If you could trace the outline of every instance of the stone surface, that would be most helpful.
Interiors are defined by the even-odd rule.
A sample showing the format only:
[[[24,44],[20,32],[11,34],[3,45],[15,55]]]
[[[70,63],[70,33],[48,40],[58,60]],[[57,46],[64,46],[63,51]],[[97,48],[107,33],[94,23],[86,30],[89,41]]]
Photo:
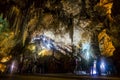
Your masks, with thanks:
[[[111,38],[106,34],[106,30],[105,29],[98,35],[99,45],[101,53],[101,55],[106,56],[113,56],[113,52],[115,51],[115,47],[113,46]]]
[[[120,31],[119,23],[120,19],[119,12],[120,14],[119,8],[119,4],[120,4],[119,0],[68,0],[20,0],[0,0],[0,14],[2,13],[4,19],[5,17],[8,21],[9,25],[8,30],[9,28],[10,32],[6,31],[0,34],[0,43],[1,41],[0,48],[0,56],[6,56],[10,54],[17,57],[22,54],[28,52],[32,53],[35,52],[30,50],[30,51],[26,48],[29,44],[31,38],[37,34],[42,34],[40,33],[47,35],[58,42],[63,43],[67,45],[69,44],[69,45],[73,44],[78,47],[81,48],[80,44],[86,42],[84,43],[89,42],[91,46],[94,50],[93,51],[94,56],[100,55],[104,55],[107,57],[109,56],[120,55],[119,53],[120,45],[119,41],[120,41],[119,35]],[[4,37],[4,35],[6,35],[9,37]],[[118,63],[120,59],[118,57]]]

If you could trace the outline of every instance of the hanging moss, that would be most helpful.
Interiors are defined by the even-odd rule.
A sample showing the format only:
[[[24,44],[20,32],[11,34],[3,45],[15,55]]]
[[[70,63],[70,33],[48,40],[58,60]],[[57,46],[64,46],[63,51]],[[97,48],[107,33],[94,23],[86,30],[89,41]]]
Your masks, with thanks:
[[[6,30],[7,30],[8,26],[8,23],[5,17],[3,20],[3,15],[1,13],[0,18],[0,33]]]

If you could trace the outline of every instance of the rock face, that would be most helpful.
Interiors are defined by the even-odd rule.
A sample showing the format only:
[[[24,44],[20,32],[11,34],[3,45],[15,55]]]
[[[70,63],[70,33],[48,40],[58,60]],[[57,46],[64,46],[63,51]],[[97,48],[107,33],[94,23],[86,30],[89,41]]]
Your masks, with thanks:
[[[115,51],[115,47],[113,46],[111,38],[106,34],[106,30],[105,29],[98,35],[99,45],[101,53],[101,55],[106,56],[113,56],[113,52]]]
[[[120,59],[116,56],[120,56],[119,51],[120,47],[119,28],[119,20],[120,22],[119,16],[120,18],[119,12],[120,14],[119,8],[119,4],[120,4],[119,0],[67,0],[17,0],[3,0],[5,1],[0,0],[0,14],[3,14],[3,18],[0,19],[2,19],[6,18],[9,24],[6,30],[0,32],[0,43],[1,41],[0,48],[0,55],[1,57],[5,57],[10,55],[18,57],[22,54],[26,52],[34,53],[36,51],[27,51],[26,47],[30,45],[29,43],[31,39],[35,36],[39,34],[44,34],[54,40],[60,44],[71,45],[73,45],[80,49],[84,49],[82,48],[85,47],[85,44],[89,44],[90,48],[90,52],[86,47],[85,49],[89,51],[91,56],[97,57],[99,55],[103,55],[107,57],[112,56],[112,57],[116,63],[116,64],[120,62],[119,61]],[[77,55],[78,56],[79,54],[75,52],[75,54],[73,49],[73,55]],[[0,21],[0,30],[3,25]],[[7,34],[7,37],[3,36]],[[120,65],[115,65],[118,67]]]

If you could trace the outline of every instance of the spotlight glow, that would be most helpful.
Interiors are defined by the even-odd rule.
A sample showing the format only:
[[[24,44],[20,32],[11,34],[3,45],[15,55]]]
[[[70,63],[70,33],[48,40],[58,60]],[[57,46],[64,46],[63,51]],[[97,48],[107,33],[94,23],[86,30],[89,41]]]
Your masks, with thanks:
[[[94,69],[93,68],[93,73],[94,75],[97,74],[96,70]]]
[[[106,68],[105,65],[106,67],[105,61],[103,60],[101,60],[100,67],[101,71],[104,72]]]
[[[10,71],[12,74],[15,67],[15,62],[13,61],[11,65],[11,69]]]
[[[91,55],[92,55],[91,48],[91,46],[89,42],[84,42],[86,43],[82,43],[82,53],[83,57],[87,60],[89,60]]]
[[[98,61],[94,60],[92,70],[91,68],[91,73],[92,75],[96,75],[97,73],[97,67],[96,66],[97,62]]]
[[[16,60],[15,60],[13,61],[12,62],[12,63],[10,67],[10,73],[13,74],[11,73],[16,73],[18,69],[18,64]]]

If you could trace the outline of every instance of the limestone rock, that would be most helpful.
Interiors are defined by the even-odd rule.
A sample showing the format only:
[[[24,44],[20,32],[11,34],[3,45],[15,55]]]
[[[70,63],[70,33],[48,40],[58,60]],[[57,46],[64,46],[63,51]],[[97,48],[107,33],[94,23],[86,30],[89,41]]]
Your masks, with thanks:
[[[108,56],[112,56],[114,51],[115,51],[115,47],[113,46],[111,38],[107,35],[105,28],[98,36],[99,44],[100,49],[101,53],[101,55]]]

